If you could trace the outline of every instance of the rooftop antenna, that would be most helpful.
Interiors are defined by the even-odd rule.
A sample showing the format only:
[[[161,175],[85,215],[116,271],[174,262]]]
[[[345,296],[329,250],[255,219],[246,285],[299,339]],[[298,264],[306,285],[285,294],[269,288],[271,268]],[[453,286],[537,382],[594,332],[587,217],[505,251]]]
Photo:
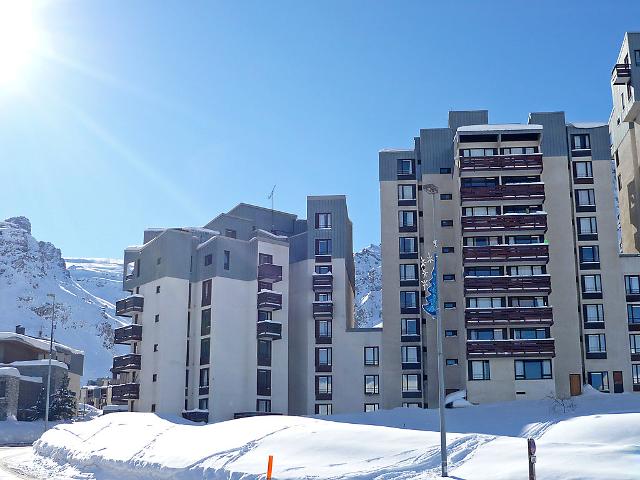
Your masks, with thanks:
[[[272,222],[271,229],[271,233],[275,234],[274,221],[274,194],[276,187],[275,183],[268,197],[271,201],[271,224]]]

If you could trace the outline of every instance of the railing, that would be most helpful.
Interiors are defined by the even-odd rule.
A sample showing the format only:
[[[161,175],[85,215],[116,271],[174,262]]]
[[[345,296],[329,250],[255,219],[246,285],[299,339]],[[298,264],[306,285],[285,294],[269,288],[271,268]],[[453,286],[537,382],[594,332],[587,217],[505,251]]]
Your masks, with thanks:
[[[313,302],[313,312],[314,318],[321,317],[331,317],[333,314],[333,302],[327,301],[329,302]]]
[[[471,340],[467,341],[467,357],[482,356],[514,356],[523,357],[532,356],[555,356],[555,348],[554,339],[532,339],[528,340]]]
[[[461,223],[463,232],[491,231],[526,230],[534,230],[547,231],[547,215],[543,213],[537,213],[535,214],[516,214],[498,215],[476,216],[466,216],[461,218]]]
[[[267,311],[280,310],[282,307],[282,294],[277,292],[269,291],[259,291],[257,297],[257,308],[261,310],[269,310]]]
[[[143,311],[144,299],[142,295],[133,295],[123,299],[116,301],[116,315],[121,316],[130,316],[134,313],[138,313]]]
[[[331,290],[333,285],[333,274],[313,274],[313,291],[324,291]]]
[[[551,290],[551,283],[549,275],[538,275],[534,276],[511,277],[507,276],[471,277],[464,277],[464,285],[465,293],[482,293],[499,292],[530,293],[549,293]]]
[[[114,344],[128,344],[134,341],[142,341],[142,325],[137,324],[128,325],[114,329]]]
[[[282,325],[280,322],[268,321],[258,321],[257,324],[257,334],[258,338],[266,338],[274,340],[282,339]]]
[[[553,324],[552,307],[503,307],[501,308],[469,308],[465,309],[465,322],[467,326],[490,325],[499,325],[511,323],[532,323],[532,324],[549,326]]]
[[[128,354],[113,357],[113,366],[112,370],[115,372],[121,372],[135,370],[140,370],[141,366],[141,354],[136,354],[132,353]]]
[[[549,258],[548,245],[544,244],[521,244],[513,245],[509,245],[471,246],[463,246],[463,261],[468,262],[515,261],[548,261]]]
[[[259,281],[265,281],[271,283],[276,283],[282,281],[282,266],[273,264],[262,264],[258,266],[258,272],[257,276]]]
[[[542,170],[543,166],[542,153],[536,154],[509,155],[472,157],[460,157],[460,171],[466,171],[497,170],[524,169],[529,169]]]
[[[544,184],[540,183],[523,183],[521,184],[515,184],[499,185],[488,187],[460,187],[461,201],[486,200],[520,199],[545,199]]]
[[[626,84],[630,81],[631,77],[631,70],[630,65],[626,64],[615,64],[612,71],[612,83],[615,85],[622,85]]]
[[[139,399],[139,393],[140,385],[136,383],[125,383],[127,384],[116,385],[112,386],[112,392],[111,396],[113,401],[119,401],[134,400]]]

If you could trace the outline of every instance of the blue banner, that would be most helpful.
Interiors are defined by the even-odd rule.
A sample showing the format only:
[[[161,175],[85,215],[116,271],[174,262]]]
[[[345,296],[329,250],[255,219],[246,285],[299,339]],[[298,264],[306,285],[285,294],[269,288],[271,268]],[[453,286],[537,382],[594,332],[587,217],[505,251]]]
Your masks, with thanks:
[[[429,287],[427,289],[428,295],[426,298],[426,303],[422,307],[426,313],[430,315],[436,317],[438,310],[438,305],[439,301],[438,296],[438,284],[437,261],[437,254],[434,254],[434,263],[429,283]]]

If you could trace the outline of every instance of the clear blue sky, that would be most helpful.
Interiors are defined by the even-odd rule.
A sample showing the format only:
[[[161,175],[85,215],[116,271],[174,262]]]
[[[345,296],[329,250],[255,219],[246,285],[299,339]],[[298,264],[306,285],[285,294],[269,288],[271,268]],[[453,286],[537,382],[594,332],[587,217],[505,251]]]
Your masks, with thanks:
[[[490,122],[525,122],[529,111],[566,110],[568,120],[607,121],[611,107],[609,78],[625,30],[640,30],[640,1],[577,1],[320,1],[69,1],[51,2],[38,12],[38,24],[46,31],[50,53],[33,61],[25,72],[20,91],[0,91],[0,217],[26,215],[32,220],[35,237],[55,243],[66,256],[121,257],[124,246],[140,243],[144,227],[200,225],[241,201],[268,206],[267,194],[277,183],[276,208],[304,216],[306,194],[347,194],[356,249],[379,240],[379,190],[377,180],[377,151],[385,147],[408,147],[420,128],[445,126],[448,109],[490,109]]]

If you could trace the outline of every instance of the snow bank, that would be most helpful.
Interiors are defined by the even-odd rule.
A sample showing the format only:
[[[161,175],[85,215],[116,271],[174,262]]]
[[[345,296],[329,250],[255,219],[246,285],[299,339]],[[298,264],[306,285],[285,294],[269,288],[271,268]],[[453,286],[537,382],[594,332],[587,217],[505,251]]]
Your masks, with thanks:
[[[8,420],[6,421],[0,421],[0,446],[4,445],[23,444],[30,444],[37,440],[41,436],[44,431],[44,421],[39,421],[29,422]],[[52,425],[58,424],[54,422],[49,423]]]
[[[13,377],[20,377],[20,373],[18,369],[14,367],[0,367],[0,376]]]

